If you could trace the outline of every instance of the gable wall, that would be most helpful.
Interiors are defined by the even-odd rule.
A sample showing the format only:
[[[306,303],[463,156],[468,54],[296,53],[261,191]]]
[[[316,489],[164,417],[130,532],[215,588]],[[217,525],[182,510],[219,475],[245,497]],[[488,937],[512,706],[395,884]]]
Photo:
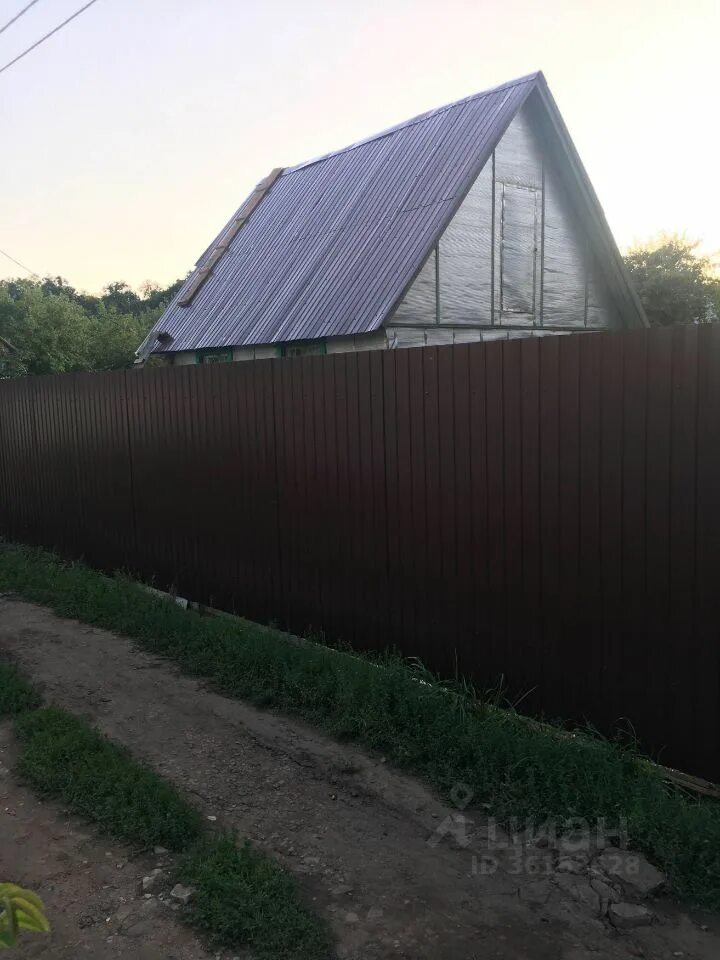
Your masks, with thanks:
[[[533,121],[531,105],[526,104],[513,120],[494,153],[473,184],[461,206],[387,326],[389,343],[401,346],[495,338],[505,336],[620,326],[619,316],[589,250],[585,234],[564,190],[560,168],[543,148]]]

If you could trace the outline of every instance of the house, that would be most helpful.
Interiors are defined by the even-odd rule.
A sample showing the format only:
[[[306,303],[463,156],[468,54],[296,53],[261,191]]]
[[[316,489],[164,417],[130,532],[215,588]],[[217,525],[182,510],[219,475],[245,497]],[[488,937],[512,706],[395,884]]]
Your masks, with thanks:
[[[643,327],[647,323],[597,199],[542,73],[536,73],[434,110],[333,153],[290,168],[273,170],[257,187],[199,259],[195,269],[139,349],[139,362],[152,355],[164,355],[170,363],[190,363],[452,343],[611,328]]]

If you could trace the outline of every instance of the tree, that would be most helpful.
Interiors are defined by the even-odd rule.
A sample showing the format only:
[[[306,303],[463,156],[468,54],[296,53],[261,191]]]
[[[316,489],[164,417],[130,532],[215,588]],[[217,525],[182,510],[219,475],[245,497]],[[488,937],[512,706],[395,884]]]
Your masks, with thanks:
[[[131,366],[135,351],[180,285],[180,280],[165,290],[148,284],[139,296],[126,284],[118,282],[107,285],[101,297],[79,292],[62,277],[47,277],[40,281],[20,279],[0,282],[0,378],[37,374],[116,369]]]
[[[134,361],[135,352],[162,311],[163,307],[148,309],[137,314],[122,312],[113,307],[108,307],[102,302],[96,316],[90,318],[88,330],[88,352],[87,369],[99,371],[130,367]]]
[[[138,313],[142,305],[142,300],[129,285],[123,282],[114,282],[106,285],[103,291],[102,301],[108,306],[116,308],[119,312],[130,313]]]
[[[7,376],[53,373],[87,369],[89,360],[88,347],[89,318],[83,309],[64,294],[44,292],[38,283],[31,281],[15,281],[13,292],[0,286],[0,334],[14,348],[0,357],[0,375]]]
[[[167,288],[161,288],[149,282],[145,283],[141,290],[144,302],[147,307],[153,309],[163,307],[175,296],[187,278],[177,280]]]
[[[720,319],[720,280],[709,258],[698,256],[696,252],[698,244],[682,237],[662,235],[654,243],[631,250],[624,259],[637,292],[652,326],[664,326],[677,324],[702,323]]]

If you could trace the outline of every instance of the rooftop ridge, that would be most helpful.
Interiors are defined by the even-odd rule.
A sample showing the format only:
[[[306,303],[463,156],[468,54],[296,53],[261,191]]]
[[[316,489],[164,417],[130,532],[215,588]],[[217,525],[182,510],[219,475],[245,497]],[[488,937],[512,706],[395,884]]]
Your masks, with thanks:
[[[544,78],[541,70],[531,73],[488,89],[474,93],[451,103],[445,104],[415,116],[353,143],[285,169],[282,175],[283,178],[331,158],[351,151],[359,147],[383,138],[424,121],[431,117],[467,103],[502,91],[518,85]]]

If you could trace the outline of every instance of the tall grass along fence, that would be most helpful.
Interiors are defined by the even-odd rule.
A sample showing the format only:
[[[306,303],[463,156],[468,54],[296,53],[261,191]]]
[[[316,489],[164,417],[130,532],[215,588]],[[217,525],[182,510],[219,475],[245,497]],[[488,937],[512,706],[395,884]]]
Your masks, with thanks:
[[[123,568],[185,596],[300,631],[310,628],[369,650],[394,647],[445,675],[463,674],[481,688],[502,683],[526,711],[587,721],[602,730],[630,729],[662,762],[720,780],[720,325],[609,334],[591,334],[473,345],[15,380],[0,383],[0,533],[10,539],[47,546],[105,569]]]

